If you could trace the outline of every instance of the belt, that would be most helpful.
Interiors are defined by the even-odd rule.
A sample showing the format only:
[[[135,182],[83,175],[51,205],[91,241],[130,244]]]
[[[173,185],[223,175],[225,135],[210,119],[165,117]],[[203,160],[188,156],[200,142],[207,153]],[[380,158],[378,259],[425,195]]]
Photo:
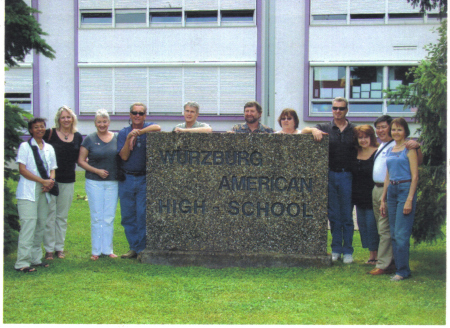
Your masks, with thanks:
[[[410,178],[409,180],[405,180],[395,181],[390,180],[390,184],[393,185],[397,185],[401,183],[411,182],[412,181]]]
[[[328,169],[334,172],[349,172],[352,170],[345,168],[330,168]]]
[[[374,183],[376,187],[384,187],[384,183],[375,183],[377,182]]]
[[[146,172],[144,171],[137,171],[139,172],[132,171],[122,170],[126,173],[125,174],[136,176],[141,176],[146,174]]]

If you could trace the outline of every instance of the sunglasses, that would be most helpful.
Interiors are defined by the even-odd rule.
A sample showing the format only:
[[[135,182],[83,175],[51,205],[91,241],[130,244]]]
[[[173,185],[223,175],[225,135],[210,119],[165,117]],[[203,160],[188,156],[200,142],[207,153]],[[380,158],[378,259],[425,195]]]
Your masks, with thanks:
[[[146,115],[145,114],[145,112],[143,112],[131,111],[131,114],[135,116],[137,115],[142,116]]]
[[[344,111],[348,108],[346,107],[332,107],[332,110],[337,111]]]
[[[294,118],[290,117],[284,117],[280,119],[282,120],[281,121],[287,120],[290,121]]]

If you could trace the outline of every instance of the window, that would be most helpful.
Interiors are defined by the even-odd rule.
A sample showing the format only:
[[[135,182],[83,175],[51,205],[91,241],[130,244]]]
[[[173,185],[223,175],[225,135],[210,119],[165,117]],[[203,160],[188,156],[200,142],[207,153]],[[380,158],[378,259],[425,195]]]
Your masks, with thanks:
[[[150,24],[181,24],[182,22],[182,15],[181,11],[172,11],[170,12],[150,12]]]
[[[323,116],[324,112],[328,116],[331,111],[331,103],[334,98],[341,96],[349,100],[350,116],[372,116],[389,113],[401,113],[404,115],[409,112],[403,111],[403,105],[388,104],[389,100],[384,98],[385,94],[382,90],[391,89],[395,89],[399,84],[407,85],[413,82],[412,77],[407,78],[406,75],[411,66],[393,66],[389,67],[383,66],[322,66],[311,68],[312,81],[311,82],[311,97],[310,114],[317,116]]]
[[[381,112],[382,107],[383,74],[383,67],[365,66],[359,66],[357,67],[350,67],[350,83],[351,87],[350,92],[350,100],[352,100],[352,112]]]
[[[331,107],[331,100],[339,96],[345,97],[346,71],[345,67],[313,67],[313,99],[326,100],[322,102],[321,101],[313,102],[313,112],[327,112]]]
[[[133,11],[129,10],[116,10],[115,13],[115,22],[116,26],[121,26],[121,25],[125,26],[134,25],[144,25],[145,27],[146,21],[146,11],[144,10],[141,11],[137,10]]]
[[[194,12],[186,12],[186,25],[195,25],[208,24],[217,25],[217,11],[196,11]]]
[[[395,66],[390,68],[389,66],[388,89],[394,90],[400,85],[408,85],[414,82],[414,78],[411,76],[407,77],[407,73],[408,73],[411,67],[409,66]],[[387,113],[404,112],[403,108],[403,104],[395,104],[393,103],[388,105],[387,109]],[[415,112],[415,108],[410,111]]]
[[[333,15],[335,14],[331,15],[312,15],[312,24],[325,25],[332,25],[330,24],[337,25],[342,25],[347,24],[347,15],[345,14],[339,14]]]
[[[14,67],[5,72],[5,92],[4,97],[10,101],[10,102],[19,106],[28,112],[33,113],[32,109],[32,102],[33,78],[33,73],[31,67]]]
[[[384,20],[385,16],[384,14],[351,14],[350,16],[350,20],[351,24],[384,24]]]
[[[247,10],[245,11],[221,11],[221,23],[222,25],[231,24],[236,24],[249,23],[253,24],[254,20],[254,11],[252,10]]]
[[[424,15],[421,13],[390,13],[388,16],[390,25],[391,24],[406,23],[423,23],[424,21]]]
[[[16,105],[20,107],[24,110],[30,113],[32,113],[31,94],[29,93],[5,93],[5,99],[9,99],[10,103]]]
[[[112,13],[110,12],[82,12],[81,15],[81,25],[91,25],[89,24],[98,25],[112,25]]]
[[[147,104],[149,113],[154,114],[169,114],[179,115],[182,111],[183,104],[189,100],[194,100],[200,103],[203,114],[218,115],[230,115],[241,114],[243,104],[255,98],[256,88],[256,73],[255,66],[202,66],[184,67],[168,66],[166,67],[119,67],[113,68],[81,67],[79,76],[80,94],[80,114],[93,114],[98,108],[104,108],[113,114],[127,115],[129,111],[129,105],[134,102],[139,101]]]
[[[427,14],[427,23],[436,24],[440,23],[442,18],[442,20],[447,18],[447,14],[446,13],[442,13],[441,16],[438,14]]]

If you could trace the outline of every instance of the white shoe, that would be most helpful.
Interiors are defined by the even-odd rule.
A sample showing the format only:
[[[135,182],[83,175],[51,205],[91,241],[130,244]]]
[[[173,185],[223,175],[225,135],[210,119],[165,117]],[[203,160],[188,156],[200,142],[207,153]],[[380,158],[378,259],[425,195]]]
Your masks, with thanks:
[[[351,254],[344,254],[343,259],[343,263],[348,264],[352,263],[353,262],[353,258]]]
[[[340,254],[338,253],[332,253],[332,262],[335,262],[339,260],[340,258]]]

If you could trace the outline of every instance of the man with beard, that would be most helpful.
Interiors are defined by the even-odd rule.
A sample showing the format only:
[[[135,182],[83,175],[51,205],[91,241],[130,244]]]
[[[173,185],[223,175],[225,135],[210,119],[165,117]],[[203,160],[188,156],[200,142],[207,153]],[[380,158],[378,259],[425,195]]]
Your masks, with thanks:
[[[274,131],[273,129],[267,126],[260,123],[259,121],[261,117],[262,113],[262,108],[260,104],[256,101],[247,102],[244,106],[244,115],[246,123],[243,123],[235,125],[230,132],[237,133],[273,133]]]

